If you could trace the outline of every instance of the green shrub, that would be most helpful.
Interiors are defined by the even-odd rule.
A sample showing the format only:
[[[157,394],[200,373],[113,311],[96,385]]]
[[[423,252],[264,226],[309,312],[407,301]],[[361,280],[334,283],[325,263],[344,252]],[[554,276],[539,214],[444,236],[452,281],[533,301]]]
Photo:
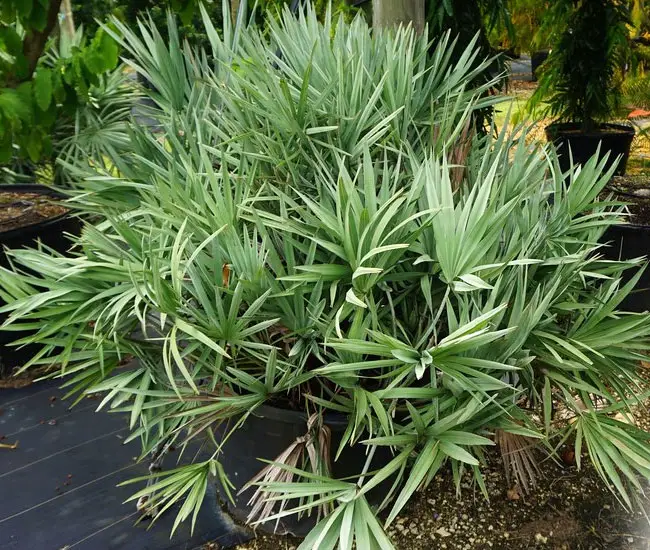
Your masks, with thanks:
[[[615,206],[599,199],[609,177],[593,159],[564,178],[553,151],[527,147],[524,134],[476,135],[470,130],[472,113],[486,106],[485,89],[467,86],[490,61],[476,65],[472,48],[451,64],[449,43],[444,39],[427,59],[428,41],[407,31],[371,33],[362,19],[338,22],[333,39],[330,18],[320,24],[312,10],[298,20],[289,15],[269,25],[270,32],[226,26],[221,39],[206,19],[214,59],[180,47],[172,24],[169,48],[150,26],[141,38],[123,27],[123,45],[136,68],[153,81],[162,135],[132,127],[128,152],[111,157],[112,169],[88,173],[88,166],[78,165],[79,188],[70,205],[104,216],[101,224],[87,226],[72,259],[44,251],[13,251],[17,272],[3,270],[0,285],[10,316],[5,329],[33,328],[43,351],[28,365],[56,364],[55,373],[75,392],[106,392],[102,405],[129,411],[133,436],[142,440],[143,456],[162,445],[207,433],[213,453],[209,459],[162,474],[136,495],[163,509],[184,498],[178,518],[194,521],[211,475],[226,485],[214,429],[236,429],[264,403],[282,404],[316,415],[304,433],[314,438],[325,432],[327,412],[345,413],[350,421],[342,445],[357,445],[373,456],[377,447],[392,447],[394,459],[376,471],[360,471],[357,479],[334,480],[326,472],[328,449],[322,447],[315,462],[304,451],[295,468],[276,462],[257,496],[277,505],[250,520],[268,521],[299,510],[277,508],[294,496],[304,504],[299,512],[327,513],[300,548],[361,548],[392,548],[365,494],[393,474],[399,479],[382,504],[390,524],[415,491],[427,485],[438,472],[450,472],[459,490],[466,474],[485,492],[481,471],[486,447],[494,445],[494,432],[527,449],[532,438],[551,449],[567,441],[574,446],[579,467],[585,451],[606,483],[626,505],[633,505],[642,478],[650,477],[649,434],[612,417],[643,399],[638,362],[648,347],[650,317],[617,310],[637,279],[623,286],[620,274],[641,263],[602,261],[596,243],[608,226],[621,221]],[[139,359],[135,368],[120,367],[128,355]]]
[[[0,171],[4,180],[19,178],[22,172],[26,178],[32,178],[37,167],[53,163],[62,149],[68,147],[78,126],[96,107],[98,97],[103,96],[106,82],[111,81],[115,85],[123,68],[118,66],[118,46],[105,30],[100,30],[91,37],[84,35],[81,29],[72,38],[64,33],[57,37],[49,37],[55,26],[59,3],[52,3],[47,0],[29,1],[10,1],[3,3],[0,24]],[[109,123],[115,122],[116,113],[124,113],[122,104],[115,104]],[[62,140],[68,140],[67,146]]]
[[[644,109],[650,109],[650,75],[646,74],[642,74],[628,77],[624,82],[622,88],[623,100],[627,105]]]
[[[616,0],[561,0],[556,3],[546,24],[556,25],[556,31],[551,53],[543,67],[539,86],[531,98],[531,106],[536,107],[546,100],[547,106],[542,110],[564,122],[580,122],[586,131],[592,130],[596,124],[607,120],[615,114],[620,101],[623,68],[629,48],[629,3]]]

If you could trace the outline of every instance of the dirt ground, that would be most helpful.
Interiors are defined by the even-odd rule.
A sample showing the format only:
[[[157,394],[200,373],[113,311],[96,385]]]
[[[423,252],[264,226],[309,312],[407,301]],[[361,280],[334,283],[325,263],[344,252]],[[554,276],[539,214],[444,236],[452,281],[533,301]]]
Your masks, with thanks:
[[[8,375],[3,377],[0,370],[0,389],[19,388],[25,387],[31,384],[36,380],[44,376],[50,372],[50,367],[42,367],[40,368],[33,368],[19,375],[15,374],[18,370],[18,368],[14,369],[14,372]]]
[[[486,475],[486,484],[492,500],[487,503],[478,489],[473,487],[469,479],[462,484],[462,494],[457,498],[449,471],[436,477],[427,490],[415,496],[405,510],[389,528],[388,533],[398,550],[485,550],[490,549],[505,550],[543,549],[560,550],[650,550],[650,525],[642,513],[628,513],[605,488],[596,473],[590,467],[578,472],[574,466],[547,460],[541,463],[542,476],[535,491],[526,496],[507,487],[500,456],[492,453]],[[237,547],[238,550],[296,550],[301,541],[297,539],[259,534],[257,538]]]
[[[508,486],[501,455],[495,448],[486,454],[487,464],[482,470],[491,501],[486,501],[469,476],[461,482],[461,495],[456,494],[450,470],[443,470],[425,491],[415,494],[400,516],[388,527],[388,534],[398,550],[646,550],[650,547],[650,499],[644,499],[644,510],[628,512],[608,490],[585,456],[582,461],[582,469],[578,471],[573,457],[563,449],[558,453],[562,458],[550,459],[543,450],[536,451],[540,472],[537,478],[537,486],[527,495],[521,488]],[[257,533],[257,538],[236,547],[237,550],[297,550],[301,539]],[[650,408],[648,403],[635,409],[634,423],[640,428],[650,432]],[[218,546],[207,544],[203,550],[224,550]],[[650,363],[642,363],[648,369]]]

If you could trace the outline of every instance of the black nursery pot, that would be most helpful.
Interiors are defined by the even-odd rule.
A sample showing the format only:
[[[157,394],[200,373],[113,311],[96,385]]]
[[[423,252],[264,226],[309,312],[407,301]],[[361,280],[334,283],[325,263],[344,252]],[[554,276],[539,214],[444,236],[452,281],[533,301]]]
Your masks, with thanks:
[[[592,132],[583,132],[579,123],[553,123],[546,127],[547,141],[554,143],[558,150],[560,167],[565,172],[569,170],[571,165],[570,149],[574,164],[585,164],[597,151],[600,143],[600,151],[599,156],[603,156],[608,152],[610,153],[605,169],[609,169],[620,155],[622,157],[615,171],[615,175],[624,175],[631,147],[635,132],[633,127],[620,124],[601,124]]]
[[[650,255],[650,226],[644,225],[627,224],[623,225],[610,226],[602,237],[601,241],[610,245],[601,249],[604,257],[610,260],[629,260]],[[650,268],[646,268],[637,283],[635,288],[621,304],[620,309],[633,312],[643,312],[650,311]],[[623,274],[623,283],[627,283],[637,272],[631,268]]]
[[[247,503],[255,491],[255,485],[238,496],[237,492],[267,465],[258,459],[272,461],[292,444],[297,438],[305,435],[307,431],[307,418],[304,413],[282,409],[266,405],[262,405],[230,436],[224,445],[220,461],[229,479],[235,488],[232,492],[235,504],[224,498],[230,514],[240,521],[245,523],[251,509]],[[327,414],[325,421],[331,432],[332,476],[339,479],[359,475],[363,470],[366,460],[366,446],[361,444],[345,447],[337,461],[333,460],[348,424],[346,416],[335,414]],[[256,529],[279,534],[291,534],[302,537],[306,536],[316,523],[317,514],[315,509],[309,518],[304,514],[300,520],[293,514],[280,519],[277,529],[275,520],[259,525]],[[387,464],[393,458],[388,448],[378,446],[368,471],[376,470]],[[379,504],[386,495],[395,479],[390,477],[367,495],[371,504]],[[299,503],[289,501],[286,510],[295,507]],[[219,486],[220,494],[224,495],[223,489]]]
[[[80,231],[80,221],[66,213],[43,221],[4,231],[0,231],[0,266],[9,268],[9,262],[4,248],[15,249],[27,247],[34,247],[38,241],[62,253],[66,252],[72,244],[66,234],[78,235]],[[28,335],[24,332],[0,331],[0,376],[9,374],[14,367],[21,366],[33,356],[37,349],[34,345],[16,348],[9,343]],[[0,193],[4,191],[13,192],[36,193],[62,199],[61,195],[44,186],[35,184],[15,185],[0,185]],[[0,313],[0,325],[4,322],[8,315]],[[0,300],[0,305],[4,305],[4,301]]]
[[[537,81],[538,77],[538,70],[540,66],[544,63],[550,54],[550,50],[539,50],[531,53],[531,70],[533,81]]]
[[[520,59],[521,56],[514,46],[509,48],[501,48],[497,49],[497,53],[500,54],[509,59]]]

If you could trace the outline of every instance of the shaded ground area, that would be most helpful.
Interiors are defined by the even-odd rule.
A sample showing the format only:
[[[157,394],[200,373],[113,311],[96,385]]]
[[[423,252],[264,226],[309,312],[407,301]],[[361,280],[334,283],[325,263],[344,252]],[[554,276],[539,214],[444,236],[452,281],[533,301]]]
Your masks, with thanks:
[[[128,431],[124,416],[93,412],[99,402],[89,398],[71,410],[62,398],[63,392],[50,383],[39,383],[24,388],[0,390],[0,443],[7,445],[18,443],[17,449],[0,448],[0,529],[0,548],[10,550],[113,549],[117,550],[228,549],[247,539],[247,535],[235,526],[220,512],[214,492],[208,493],[193,536],[186,524],[170,541],[169,534],[175,514],[170,512],[149,530],[147,522],[135,523],[138,517],[133,503],[122,504],[134,491],[133,487],[115,487],[122,481],[146,473],[146,465],[134,462],[139,450],[138,444],[123,444]],[[577,472],[575,466],[544,461],[541,466],[543,474],[537,490],[529,496],[508,490],[500,456],[491,453],[485,479],[492,498],[488,504],[467,479],[460,498],[456,498],[450,474],[439,475],[425,492],[416,496],[389,530],[399,550],[460,549],[464,550],[487,549],[519,550],[528,548],[640,550],[650,548],[650,528],[643,515],[627,513],[605,488],[592,470]],[[239,546],[240,550],[295,550],[300,541],[284,537],[261,537]],[[165,467],[173,467],[176,457],[169,457]],[[638,419],[640,425],[647,424],[645,416]]]
[[[0,547],[4,550],[176,550],[197,548],[209,540],[216,540],[229,547],[247,538],[219,510],[214,489],[208,492],[193,535],[186,524],[169,540],[175,512],[167,513],[149,530],[146,520],[134,525],[139,516],[134,503],[123,504],[135,491],[136,486],[116,487],[124,480],[147,474],[147,465],[135,463],[140,450],[139,443],[123,444],[129,430],[123,414],[94,413],[99,401],[88,398],[71,410],[70,403],[62,400],[63,392],[51,383],[37,383],[28,387],[0,390],[0,517]],[[176,456],[169,456],[164,466],[174,467]],[[18,442],[15,449],[8,448]]]

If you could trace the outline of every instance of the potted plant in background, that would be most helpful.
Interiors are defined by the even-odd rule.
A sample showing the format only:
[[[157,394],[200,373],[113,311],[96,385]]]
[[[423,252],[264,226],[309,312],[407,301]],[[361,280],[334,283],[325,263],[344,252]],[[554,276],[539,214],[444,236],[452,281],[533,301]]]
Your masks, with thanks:
[[[551,49],[539,49],[531,52],[531,72],[533,81],[537,81],[539,77],[540,70],[542,66],[546,61],[550,54]]]
[[[531,99],[531,108],[542,107],[541,112],[558,119],[546,128],[547,139],[557,146],[562,170],[567,171],[571,163],[583,164],[599,150],[601,155],[609,152],[608,167],[619,159],[616,174],[624,174],[635,129],[629,125],[608,123],[619,105],[622,80],[622,70],[629,39],[627,25],[629,13],[628,3],[615,0],[560,0],[551,19],[563,28],[544,67],[538,88]]]
[[[608,186],[606,193],[611,193],[613,199],[625,205],[626,215],[625,222],[611,227],[606,231],[601,240],[606,245],[603,249],[603,256],[612,260],[631,260],[642,257],[647,257],[650,252],[650,176],[641,174],[632,176],[614,177]],[[650,272],[646,269],[639,278],[635,290],[624,301],[623,306],[630,311],[644,312],[650,310]],[[627,274],[623,280],[629,280],[632,274]]]
[[[578,458],[586,451],[606,484],[630,507],[640,487],[637,475],[650,478],[648,434],[612,418],[610,412],[635,403],[635,382],[646,382],[636,364],[649,345],[650,317],[616,311],[636,281],[620,286],[621,273],[640,262],[602,262],[591,246],[618,217],[610,205],[597,200],[611,174],[593,158],[579,171],[562,175],[553,152],[548,157],[527,146],[525,136],[466,134],[473,113],[486,106],[485,87],[467,87],[490,62],[476,63],[473,45],[454,63],[444,39],[428,58],[428,40],[407,30],[371,32],[363,20],[320,23],[311,9],[297,19],[287,12],[265,32],[252,27],[232,29],[227,21],[221,36],[205,16],[213,63],[187,49],[181,54],[174,31],[167,46],[151,26],[143,38],[121,27],[125,52],[143,72],[167,76],[155,84],[166,141],[134,126],[128,153],[112,156],[114,171],[89,171],[87,164],[78,165],[79,191],[70,204],[103,217],[97,225],[87,224],[72,259],[49,251],[14,251],[15,271],[3,269],[0,286],[9,300],[7,328],[28,326],[39,330],[27,340],[45,346],[29,365],[53,364],[74,390],[108,393],[102,404],[128,411],[134,436],[142,439],[143,455],[202,440],[208,454],[190,465],[156,474],[133,496],[155,515],[182,501],[177,520],[195,519],[209,483],[215,479],[234,510],[254,525],[307,534],[301,548],[393,548],[381,525],[392,522],[411,496],[440,473],[453,476],[458,490],[470,479],[486,493],[480,465],[497,429],[510,449],[529,448],[532,442],[570,441]],[[569,412],[566,420],[553,418],[558,406]],[[124,356],[135,357],[135,365],[124,367]],[[165,97],[184,98],[173,106]]]
[[[80,225],[77,219],[69,215],[69,210],[61,201],[64,196],[43,185],[29,184],[0,185],[0,265],[6,268],[11,266],[5,250],[43,245],[62,254],[66,253],[72,245],[68,235],[79,234]],[[11,345],[17,339],[28,336],[29,331],[14,332],[8,331],[0,333],[0,378],[9,376],[14,369],[27,363],[39,349],[36,345],[18,347]],[[0,319],[6,320],[7,316],[0,314]]]
[[[643,169],[625,175],[613,177],[608,187],[613,199],[619,201],[624,205],[626,216],[625,223],[610,227],[600,241],[608,245],[604,250],[605,257],[615,260],[629,260],[650,255],[650,175]],[[650,310],[650,272],[645,270],[638,281],[635,291],[625,300],[624,305],[628,310],[640,312]],[[649,129],[639,126],[637,135],[639,142],[647,142]],[[642,106],[643,94],[637,95],[630,94],[625,97],[632,97]],[[646,96],[650,96],[650,91],[645,89]],[[646,79],[646,85],[650,85],[650,80]],[[638,83],[639,79],[634,79],[633,83]]]
[[[638,154],[633,165],[628,167],[628,172],[624,175],[615,176],[609,186],[614,198],[624,203],[628,214],[627,223],[611,227],[604,236],[602,240],[610,245],[603,251],[607,257],[614,259],[632,259],[650,254],[650,174],[648,174],[647,149],[650,142],[650,128],[647,123],[650,112],[650,75],[646,72],[650,66],[650,50],[648,46],[647,33],[650,15],[643,0],[635,0],[630,2],[631,7],[630,42],[622,88],[622,106],[629,120],[635,128],[636,136],[632,151]],[[650,273],[646,270],[641,277],[634,292],[625,300],[625,307],[635,311],[644,311],[650,309]]]
[[[0,107],[0,259],[0,266],[10,266],[4,248],[34,247],[39,243],[64,254],[73,245],[68,236],[80,233],[80,223],[63,203],[64,195],[50,186],[66,184],[65,162],[81,163],[93,158],[95,163],[104,164],[102,152],[108,149],[119,150],[120,145],[127,141],[126,124],[136,94],[127,84],[123,66],[118,66],[117,44],[101,29],[92,37],[84,34],[81,28],[71,34],[61,31],[58,37],[47,39],[54,30],[60,2],[45,3],[37,9],[24,9],[24,3],[10,1],[4,7],[4,18],[0,25]],[[32,346],[17,348],[8,345],[20,335],[5,331],[0,337],[0,375],[9,375],[13,369],[26,363],[39,349]],[[47,22],[43,20],[46,10],[49,18]]]

